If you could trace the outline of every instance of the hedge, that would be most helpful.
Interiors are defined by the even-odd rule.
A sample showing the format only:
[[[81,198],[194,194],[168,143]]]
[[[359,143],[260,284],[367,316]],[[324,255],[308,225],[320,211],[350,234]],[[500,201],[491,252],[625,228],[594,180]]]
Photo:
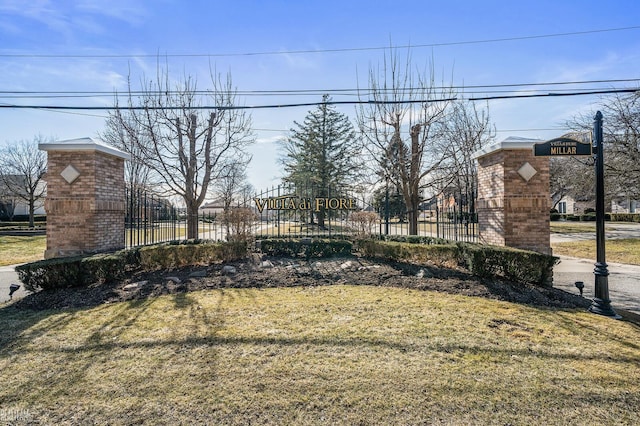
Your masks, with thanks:
[[[550,286],[552,282],[552,268],[558,262],[558,258],[538,253],[505,247],[488,246],[476,244],[463,243],[440,245],[428,245],[378,241],[371,240],[360,242],[359,247],[361,253],[365,256],[390,260],[432,264],[439,267],[463,266],[472,274],[479,277],[493,277],[500,276],[515,282],[520,282],[544,286]]]
[[[334,256],[342,256],[351,255],[353,248],[353,242],[346,240],[301,238],[299,239],[289,238],[270,238],[263,240],[258,240],[256,244],[260,251],[270,256],[299,257],[308,258],[322,258]]]
[[[247,244],[243,242],[223,243],[218,243],[206,242],[198,240],[192,240],[177,244],[173,243],[139,247],[139,265],[143,270],[170,269],[199,264],[208,264],[217,261],[230,261],[240,259],[246,257],[247,249]]]
[[[127,269],[127,262],[128,256],[121,252],[110,254],[103,254],[86,257],[74,257],[49,259],[21,265],[15,268],[20,280],[24,283],[26,289],[33,292],[43,289],[64,288],[88,285],[97,282],[109,282],[123,277]]]
[[[168,269],[197,264],[206,264],[216,261],[228,261],[240,259],[246,257],[247,251],[247,243],[215,243],[196,241],[178,243],[167,243],[124,250],[109,254],[49,259],[21,265],[15,268],[20,280],[24,283],[26,289],[33,292],[43,289],[48,289],[87,286],[96,283],[109,282],[123,278],[128,271],[140,268],[145,270]]]

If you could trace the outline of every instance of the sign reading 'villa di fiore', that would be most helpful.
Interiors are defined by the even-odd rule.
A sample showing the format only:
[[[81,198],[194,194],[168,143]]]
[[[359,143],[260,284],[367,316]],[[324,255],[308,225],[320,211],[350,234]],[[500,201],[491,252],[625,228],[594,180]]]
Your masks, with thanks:
[[[326,197],[306,198],[302,198],[290,195],[285,196],[262,198],[254,198],[256,207],[261,214],[265,210],[293,210],[314,211],[318,212],[324,210],[356,210],[356,200],[352,198],[330,198]]]
[[[592,155],[592,148],[591,144],[581,142],[577,140],[566,137],[559,137],[561,138],[552,139],[543,143],[534,144],[534,156],[585,156]]]

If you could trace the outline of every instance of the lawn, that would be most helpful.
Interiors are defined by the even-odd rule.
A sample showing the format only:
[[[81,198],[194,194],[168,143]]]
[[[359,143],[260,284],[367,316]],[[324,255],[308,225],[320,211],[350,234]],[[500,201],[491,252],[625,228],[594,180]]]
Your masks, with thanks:
[[[46,250],[46,236],[41,235],[39,236],[0,236],[0,266],[10,265],[34,261],[43,259],[45,248]]]
[[[47,311],[22,311],[9,307],[0,308],[0,407],[9,415],[38,424],[460,424],[470,425],[503,424],[640,424],[640,327],[581,311],[550,310],[492,300],[397,288],[337,285],[321,287],[210,290],[106,305],[79,310]]]
[[[612,239],[605,242],[605,253],[607,262],[611,262],[627,264],[640,265],[640,239]],[[586,259],[596,259],[596,240],[585,240],[580,241],[557,243],[552,244],[553,254]]]

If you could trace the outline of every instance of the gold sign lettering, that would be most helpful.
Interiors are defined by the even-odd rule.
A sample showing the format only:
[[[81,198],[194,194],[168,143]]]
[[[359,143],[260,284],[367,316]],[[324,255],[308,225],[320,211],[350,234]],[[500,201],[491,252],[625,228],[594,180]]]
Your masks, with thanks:
[[[317,212],[324,210],[356,210],[356,200],[352,198],[339,198],[317,197],[312,200],[308,198],[301,198],[289,196],[280,196],[282,197],[258,198],[253,199],[259,213],[262,213],[265,209],[270,210],[313,210]]]

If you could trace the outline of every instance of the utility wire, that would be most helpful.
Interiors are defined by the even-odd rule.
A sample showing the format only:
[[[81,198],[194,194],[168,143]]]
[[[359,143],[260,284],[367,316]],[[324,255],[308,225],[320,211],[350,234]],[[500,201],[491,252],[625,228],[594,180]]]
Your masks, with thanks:
[[[313,102],[246,106],[234,105],[221,106],[217,105],[195,106],[188,107],[192,110],[220,110],[274,109],[328,105],[390,105],[421,104],[456,101],[457,100],[478,101],[546,97],[557,97],[630,93],[640,92],[639,88],[621,88],[616,89],[581,91],[561,93],[519,94],[499,96],[468,97],[464,98],[454,97],[431,99],[387,101],[381,100],[360,100]],[[0,109],[37,109],[60,110],[113,110],[117,109],[124,110],[183,110],[185,106],[122,106],[118,107],[112,106],[72,106],[50,105],[27,105],[1,104]]]
[[[153,95],[171,95],[183,92],[173,90],[139,90],[123,92],[105,91],[22,91],[0,90],[0,98],[62,98],[101,97]],[[359,89],[355,88],[315,89],[254,90],[236,90],[234,94],[245,96],[253,95],[262,96],[303,95],[323,94],[327,93],[334,94],[345,94],[359,96],[375,93],[398,92],[412,92],[422,90],[417,87],[405,87],[394,89]],[[527,83],[518,83],[474,85],[433,86],[429,89],[439,90],[458,89],[464,91],[468,89],[485,89],[542,87],[547,86],[602,84],[640,82],[640,78],[633,78],[629,79],[613,79],[555,82]],[[209,90],[193,90],[193,95],[209,95],[215,92]],[[556,89],[560,90],[577,90],[575,89]],[[472,90],[472,93],[481,90]]]
[[[336,53],[366,51],[385,50],[391,48],[399,49],[410,48],[443,47],[448,46],[482,44],[526,40],[550,38],[613,32],[635,30],[640,29],[640,26],[630,26],[628,27],[612,28],[560,33],[544,34],[487,39],[446,42],[410,45],[405,45],[378,47],[364,47],[346,48],[303,50],[273,51],[234,53],[205,53],[183,54],[166,54],[162,55],[156,54],[65,54],[0,54],[0,57],[9,58],[121,58],[178,57],[230,57],[302,54],[323,53]]]

